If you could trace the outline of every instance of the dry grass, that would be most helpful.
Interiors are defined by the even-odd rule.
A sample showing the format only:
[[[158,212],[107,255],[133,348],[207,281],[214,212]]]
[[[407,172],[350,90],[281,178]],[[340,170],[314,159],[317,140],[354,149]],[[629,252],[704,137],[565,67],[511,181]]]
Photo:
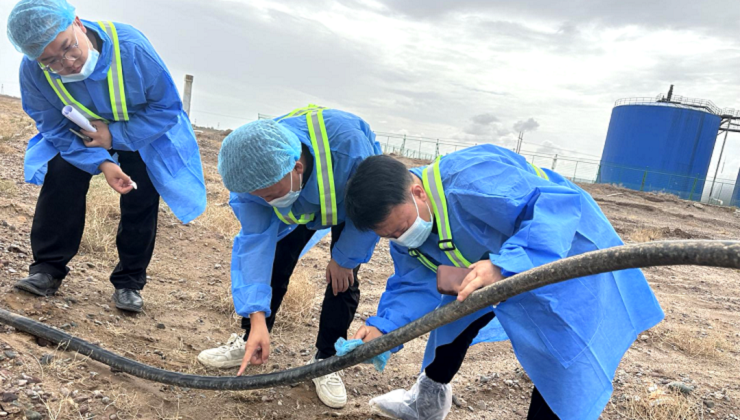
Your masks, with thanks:
[[[642,243],[643,242],[649,242],[661,239],[666,235],[663,229],[655,228],[642,228],[629,233],[628,237],[630,241]]]
[[[288,289],[281,306],[279,314],[276,320],[276,329],[283,330],[292,330],[303,326],[312,318],[312,310],[314,299],[318,296],[316,288],[311,281],[309,275],[308,270],[304,270],[297,268],[291,277]]]
[[[107,183],[102,174],[92,178],[87,198],[87,204],[86,223],[81,244],[81,250],[90,253],[94,253],[108,260],[113,260],[117,257],[115,241],[120,214],[119,195]]]
[[[693,420],[703,418],[702,411],[703,409],[701,400],[672,391],[668,392],[661,389],[656,389],[652,391],[646,390],[640,393],[640,395],[629,397],[623,407],[619,412],[628,419],[641,420]]]
[[[222,185],[219,177],[217,182],[208,182],[207,193],[208,191],[208,205],[204,213],[197,219],[197,223],[199,223],[207,229],[218,233],[227,237],[233,237],[240,231],[240,224],[229,205],[229,191]],[[211,172],[206,172],[207,175],[213,176]]]
[[[42,400],[47,415],[50,420],[63,420],[80,419],[81,417],[77,404],[70,398],[61,398],[57,401],[54,402]]]
[[[690,357],[697,357],[711,359],[726,357],[734,347],[723,334],[713,329],[700,331],[695,328],[691,328],[683,325],[667,327],[665,326],[652,330],[658,337],[659,341],[671,347],[671,349],[678,350]]]
[[[240,231],[240,224],[227,202],[215,202],[211,201],[202,215],[198,218],[198,222],[204,226],[208,230],[216,232],[226,237],[233,237]]]

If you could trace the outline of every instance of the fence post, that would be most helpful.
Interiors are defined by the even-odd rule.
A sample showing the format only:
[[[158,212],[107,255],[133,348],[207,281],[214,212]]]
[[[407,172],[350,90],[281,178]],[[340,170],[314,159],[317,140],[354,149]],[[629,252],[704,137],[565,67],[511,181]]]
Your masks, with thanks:
[[[601,168],[601,164],[600,162],[597,171],[597,173],[595,183],[601,183],[600,178]]]
[[[641,185],[640,191],[644,191],[644,187],[647,175],[648,170],[645,170],[644,173],[642,180]]]
[[[404,135],[400,151],[400,153],[402,156],[406,153],[405,152],[406,136],[404,133]]]
[[[574,173],[572,181],[575,181],[577,177],[577,170],[579,161],[576,161],[575,170],[574,168]]]
[[[422,141],[420,138],[419,143],[419,150],[418,148],[419,154],[419,159],[421,156],[421,149]]]
[[[437,139],[436,142],[435,152],[434,159],[436,159],[439,155],[439,139]]]
[[[386,146],[386,150],[388,148],[390,136],[387,136]]]
[[[192,88],[194,76],[192,75],[186,74],[184,80],[185,81],[183,99],[183,109],[188,116],[190,116],[190,109],[192,93]]]

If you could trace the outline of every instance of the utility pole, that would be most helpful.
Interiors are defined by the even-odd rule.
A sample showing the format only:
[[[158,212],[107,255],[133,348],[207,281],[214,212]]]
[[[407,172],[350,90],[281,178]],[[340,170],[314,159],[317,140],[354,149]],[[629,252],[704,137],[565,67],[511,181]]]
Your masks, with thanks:
[[[194,76],[186,74],[185,77],[185,82],[183,98],[183,107],[185,111],[188,116],[190,115],[190,109],[192,93],[192,88]]]
[[[520,154],[523,141],[523,131],[520,131],[519,134],[517,142],[517,146],[515,152],[518,154]]]

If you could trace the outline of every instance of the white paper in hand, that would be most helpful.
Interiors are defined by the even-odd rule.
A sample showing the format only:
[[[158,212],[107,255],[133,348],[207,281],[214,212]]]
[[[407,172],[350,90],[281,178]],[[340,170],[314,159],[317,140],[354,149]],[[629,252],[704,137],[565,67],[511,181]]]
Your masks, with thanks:
[[[62,114],[71,121],[86,131],[95,132],[97,131],[83,115],[73,107],[71,105],[67,105],[62,109]]]

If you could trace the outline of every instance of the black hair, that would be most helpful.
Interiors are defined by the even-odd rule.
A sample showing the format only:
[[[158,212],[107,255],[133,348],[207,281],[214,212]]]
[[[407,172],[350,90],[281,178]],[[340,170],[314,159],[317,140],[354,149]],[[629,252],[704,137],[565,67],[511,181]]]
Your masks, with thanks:
[[[413,180],[411,174],[404,164],[390,156],[380,155],[368,157],[360,164],[348,183],[345,195],[345,202],[347,215],[358,229],[362,231],[373,230],[386,220],[395,206],[402,204],[410,199],[409,188]]]

